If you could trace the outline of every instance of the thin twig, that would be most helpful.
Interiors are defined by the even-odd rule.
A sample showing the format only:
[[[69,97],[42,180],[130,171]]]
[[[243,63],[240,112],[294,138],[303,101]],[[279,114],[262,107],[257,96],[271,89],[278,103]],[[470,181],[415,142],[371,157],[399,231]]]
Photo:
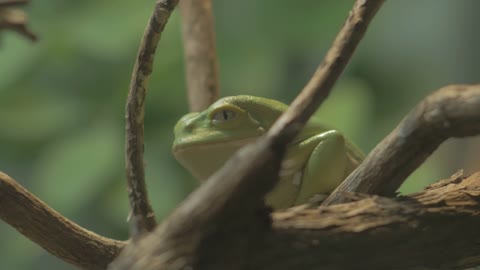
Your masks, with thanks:
[[[216,54],[214,20],[212,10],[212,0],[182,0],[179,4],[182,16],[183,39],[185,60],[186,78],[190,111],[195,112],[204,110],[219,97],[220,87],[218,71],[218,62]]]
[[[0,171],[0,218],[9,224],[21,233],[52,254],[69,263],[85,269],[105,269],[110,262],[117,256],[126,243],[124,242],[103,237],[83,228],[62,216],[28,191],[11,178]]]
[[[348,63],[355,49],[364,35],[371,20],[385,0],[357,0],[343,27],[338,34],[327,54],[308,83],[292,103],[287,110],[277,121],[269,131],[269,136],[285,136],[284,140],[290,141],[301,130],[308,119],[328,96],[334,84]]]
[[[152,71],[152,67],[156,48],[163,30],[171,13],[177,4],[179,0],[157,0],[154,10],[143,36],[132,75],[131,82],[127,99],[126,112],[126,168],[128,191],[131,209],[131,217],[133,220],[133,226],[131,234],[134,236],[144,232],[153,230],[156,225],[155,217],[148,199],[145,182],[144,161],[143,157],[144,151],[144,120],[145,102],[148,78]]]
[[[1,0],[0,3],[0,8],[9,7],[20,6],[28,4],[30,2],[27,0]]]
[[[0,30],[10,30],[15,31],[21,35],[26,37],[32,41],[36,41],[38,38],[27,26],[27,14],[23,10],[16,8],[11,8],[14,7],[21,6],[29,3],[25,0],[5,0],[0,2]]]
[[[338,188],[324,201],[322,205],[329,205],[349,201],[342,196],[342,192],[349,191],[371,194],[377,194],[391,197],[408,176],[423,163],[425,159],[433,153],[442,142],[451,137],[460,137],[471,136],[480,134],[480,84],[475,85],[451,85],[438,90],[420,102],[384,140],[373,149],[360,166],[356,168]]]

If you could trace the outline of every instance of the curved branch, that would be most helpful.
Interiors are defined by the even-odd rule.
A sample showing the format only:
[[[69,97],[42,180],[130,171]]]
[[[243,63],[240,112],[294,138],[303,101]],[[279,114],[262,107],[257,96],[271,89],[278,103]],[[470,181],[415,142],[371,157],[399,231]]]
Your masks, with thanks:
[[[144,151],[144,120],[145,102],[148,79],[152,71],[155,52],[163,30],[171,13],[177,4],[179,0],[157,0],[154,10],[143,36],[134,67],[128,94],[126,108],[126,170],[128,191],[131,209],[131,216],[133,223],[131,234],[134,236],[154,229],[156,225],[154,213],[148,199],[145,181],[144,161],[143,157]]]
[[[52,254],[69,263],[85,269],[106,269],[107,265],[117,256],[126,243],[126,242],[119,241],[103,237],[85,229],[62,216],[5,174],[0,172],[0,218],[9,224],[21,233]]]
[[[480,134],[480,84],[475,85],[453,85],[442,88],[427,97],[418,104],[384,140],[370,153],[359,167],[351,173],[343,183],[322,203],[328,205],[348,201],[348,198],[341,196],[342,192],[349,191],[370,194],[376,194],[390,196],[395,192],[409,175],[448,138],[471,136]]]
[[[179,4],[182,16],[183,39],[185,60],[186,78],[190,111],[195,112],[204,110],[219,97],[220,87],[218,71],[218,62],[216,54],[214,23],[212,11],[212,0],[182,0]]]

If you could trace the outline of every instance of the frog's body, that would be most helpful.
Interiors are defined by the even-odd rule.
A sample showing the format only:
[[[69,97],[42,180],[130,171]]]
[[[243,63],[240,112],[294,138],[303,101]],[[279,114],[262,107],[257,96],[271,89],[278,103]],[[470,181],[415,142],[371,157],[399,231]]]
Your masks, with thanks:
[[[198,179],[203,181],[220,168],[238,149],[262,135],[266,132],[280,115],[287,109],[287,105],[274,100],[251,96],[233,96],[220,99],[203,112],[187,114],[179,120],[175,127],[175,139],[173,147],[173,152],[177,160]],[[279,182],[274,189],[266,197],[267,204],[276,209],[280,209],[304,203],[317,194],[325,194],[334,190],[343,180],[359,163],[363,158],[363,154],[352,144],[347,141],[340,132],[319,123],[316,119],[312,118],[306,125],[302,131],[287,148],[287,152],[282,164]]]

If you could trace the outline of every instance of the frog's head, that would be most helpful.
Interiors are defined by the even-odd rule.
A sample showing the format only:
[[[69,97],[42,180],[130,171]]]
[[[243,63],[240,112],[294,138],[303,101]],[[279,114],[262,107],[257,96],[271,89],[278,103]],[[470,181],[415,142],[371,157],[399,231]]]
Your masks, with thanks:
[[[233,96],[220,99],[203,112],[187,114],[178,121],[175,127],[174,132],[175,139],[173,145],[173,151],[175,158],[197,178],[201,180],[205,180],[214,172],[219,169],[232,154],[242,146],[254,140],[258,137],[266,132],[274,122],[287,107],[286,105],[277,101],[269,99],[251,96]]]

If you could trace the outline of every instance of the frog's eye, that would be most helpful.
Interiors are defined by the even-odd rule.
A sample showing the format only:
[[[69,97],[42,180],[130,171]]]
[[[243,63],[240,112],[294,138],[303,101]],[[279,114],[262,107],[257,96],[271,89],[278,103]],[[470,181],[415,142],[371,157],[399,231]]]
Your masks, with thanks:
[[[215,113],[212,118],[213,121],[222,122],[230,120],[236,118],[237,114],[238,113],[233,110],[225,109],[221,110],[220,110]]]

